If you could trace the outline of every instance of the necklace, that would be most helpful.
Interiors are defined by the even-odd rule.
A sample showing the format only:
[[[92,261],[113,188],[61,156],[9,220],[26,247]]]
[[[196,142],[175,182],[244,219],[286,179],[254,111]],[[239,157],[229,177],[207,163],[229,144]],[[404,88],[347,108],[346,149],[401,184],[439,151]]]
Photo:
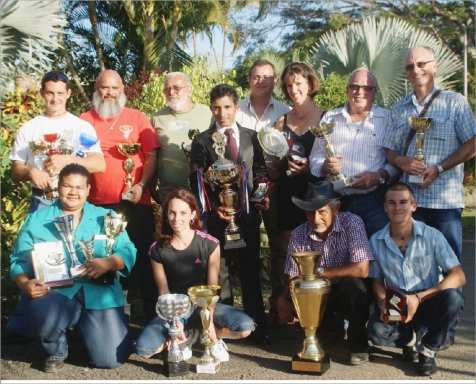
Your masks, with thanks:
[[[117,122],[122,112],[121,110],[121,112],[117,117],[113,124],[111,125],[104,119],[100,116],[103,121],[108,125],[109,125],[110,129],[112,130],[114,126]]]
[[[398,236],[396,239],[394,235],[390,230],[390,234],[395,243],[395,244],[403,255],[405,255],[410,240],[412,235],[413,235],[413,231],[403,236]],[[408,240],[405,239],[409,238],[408,239]]]
[[[44,113],[46,117],[57,118],[55,117],[60,117],[66,114],[68,112],[66,111],[58,115],[52,115],[45,111]]]
[[[291,114],[297,118],[297,119],[301,120],[305,117],[311,114],[315,111],[316,107],[315,104],[313,108],[310,112],[309,112],[305,114],[299,115],[298,115],[294,113]]]

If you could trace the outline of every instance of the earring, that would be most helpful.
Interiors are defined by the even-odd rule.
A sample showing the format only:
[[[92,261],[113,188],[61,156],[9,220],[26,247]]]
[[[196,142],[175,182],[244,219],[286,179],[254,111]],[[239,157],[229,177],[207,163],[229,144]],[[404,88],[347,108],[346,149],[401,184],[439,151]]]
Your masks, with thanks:
[[[193,219],[191,219],[189,223],[190,225],[190,227],[193,223]]]

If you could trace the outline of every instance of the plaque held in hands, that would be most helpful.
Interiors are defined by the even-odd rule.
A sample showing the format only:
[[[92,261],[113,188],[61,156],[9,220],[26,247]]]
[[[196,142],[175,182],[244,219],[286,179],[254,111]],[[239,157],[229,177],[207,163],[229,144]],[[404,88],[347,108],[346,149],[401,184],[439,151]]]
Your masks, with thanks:
[[[398,289],[394,287],[387,287],[385,301],[387,310],[387,314],[384,315],[384,321],[387,322],[401,321],[405,321],[407,316],[407,302],[406,295]]]

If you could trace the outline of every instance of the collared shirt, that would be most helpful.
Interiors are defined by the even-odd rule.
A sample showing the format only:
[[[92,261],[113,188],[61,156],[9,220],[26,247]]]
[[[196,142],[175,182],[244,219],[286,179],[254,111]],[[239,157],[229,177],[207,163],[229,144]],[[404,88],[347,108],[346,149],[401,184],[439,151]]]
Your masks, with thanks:
[[[235,121],[231,127],[222,127],[220,124],[216,123],[216,127],[217,131],[225,135],[225,143],[227,143],[228,139],[227,135],[225,133],[226,129],[231,128],[233,129],[233,136],[235,139],[238,152],[240,148],[239,142],[240,144],[240,137],[238,127]]]
[[[242,126],[253,130],[257,132],[264,127],[273,126],[279,117],[289,112],[292,108],[287,105],[282,103],[271,97],[269,102],[264,111],[263,115],[259,119],[251,103],[250,96],[238,102],[240,108],[237,112],[235,119]]]
[[[434,100],[425,116],[433,119],[433,125],[426,131],[422,150],[425,157],[424,163],[429,167],[439,164],[456,151],[466,142],[476,134],[476,123],[469,104],[461,94],[444,90]],[[462,183],[464,172],[464,164],[462,163],[440,174],[431,185],[423,189],[414,184],[409,182],[409,174],[402,173],[401,181],[410,185],[415,193],[415,198],[420,207],[436,209],[464,208],[464,194]],[[410,127],[408,121],[408,117],[417,117],[419,113],[413,100],[415,95],[409,95],[395,104],[392,108],[387,130],[383,145],[395,151],[402,156]],[[415,139],[413,139],[406,155],[411,158],[415,155],[417,148]],[[430,95],[423,101],[426,102]]]
[[[348,103],[346,106],[329,111],[324,117],[322,122],[327,123],[332,119],[336,124],[332,133],[328,135],[330,143],[334,146],[335,153],[344,156],[341,160],[342,172],[353,179],[355,175],[365,171],[376,172],[381,169],[385,169],[389,174],[391,183],[397,176],[399,170],[388,163],[386,157],[386,150],[383,146],[383,142],[390,112],[380,107],[373,105],[369,113],[361,123],[353,123],[347,109]],[[328,155],[326,149],[326,141],[322,138],[316,138],[309,160],[312,174],[318,177],[323,177],[322,166]],[[366,194],[376,189],[378,185],[366,190],[348,187],[339,189],[338,193],[343,195]],[[326,180],[332,182],[332,176],[328,176]]]
[[[422,291],[437,285],[443,278],[442,271],[445,272],[460,264],[456,256],[441,232],[421,222],[413,220],[413,236],[410,241],[404,256],[393,241],[390,234],[390,223],[371,237],[370,243],[375,259],[371,264],[369,278],[385,278],[386,286],[393,286],[408,292]]]
[[[290,254],[297,252],[318,251],[322,251],[323,255],[318,266],[325,268],[335,267],[367,260],[374,260],[366,234],[364,225],[362,219],[356,215],[346,212],[340,212],[335,218],[332,230],[330,231],[326,240],[322,240],[315,232],[309,223],[307,222],[297,227],[291,234],[288,247],[288,253],[285,266],[285,273],[290,276],[295,276],[299,275],[297,263],[291,258]]]

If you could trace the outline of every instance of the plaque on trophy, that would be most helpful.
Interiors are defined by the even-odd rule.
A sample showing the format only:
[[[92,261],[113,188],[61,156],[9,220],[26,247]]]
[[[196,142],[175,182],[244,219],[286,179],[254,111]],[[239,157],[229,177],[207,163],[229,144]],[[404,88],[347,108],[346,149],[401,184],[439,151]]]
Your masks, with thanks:
[[[174,377],[188,374],[189,370],[189,365],[183,358],[183,354],[177,342],[177,338],[180,334],[180,330],[178,326],[179,319],[187,316],[188,318],[193,309],[189,297],[183,294],[166,294],[159,296],[156,306],[156,311],[159,317],[170,323],[169,334],[172,340],[172,345],[169,351],[167,359],[164,363],[165,376],[170,377]]]
[[[241,231],[234,221],[234,215],[238,212],[239,208],[238,193],[232,187],[242,179],[243,175],[243,167],[238,165],[224,157],[226,144],[225,143],[225,135],[219,132],[215,132],[212,137],[214,144],[215,151],[218,156],[218,160],[209,167],[205,174],[209,183],[212,187],[217,186],[223,189],[219,196],[220,201],[225,208],[227,214],[233,217],[229,220],[229,224],[225,229],[225,242],[224,249],[242,248],[246,246]]]
[[[304,341],[302,349],[292,360],[292,371],[302,373],[321,375],[330,368],[330,355],[323,350],[319,344],[316,334],[316,331],[320,324],[326,308],[329,293],[331,289],[331,285],[328,279],[315,274],[316,269],[323,252],[314,251],[289,254],[298,265],[299,271],[299,276],[294,277],[290,283],[290,292],[300,323],[304,330],[306,339]]]
[[[407,317],[407,303],[406,294],[402,292],[398,289],[394,287],[387,287],[386,292],[385,301],[386,303],[387,313],[383,316],[384,322],[405,321]]]
[[[417,149],[413,158],[421,162],[425,161],[425,157],[422,150],[425,138],[425,134],[427,130],[431,128],[433,122],[433,118],[417,117],[412,117],[408,119],[411,129],[416,131],[415,138]],[[423,183],[424,178],[417,175],[409,175],[409,182],[416,183]]]
[[[205,346],[205,350],[200,359],[200,363],[197,366],[197,373],[203,373],[214,374],[220,370],[220,363],[215,361],[215,359],[211,353],[210,346],[212,345],[213,341],[210,336],[209,330],[211,319],[211,313],[209,307],[215,305],[219,298],[221,286],[205,285],[202,286],[197,286],[189,288],[187,291],[191,301],[198,306],[202,308],[200,312],[200,316],[202,323],[202,330],[203,328],[202,336],[203,336],[199,342]]]
[[[32,252],[32,260],[35,278],[51,288],[68,287],[74,285],[74,281],[70,276],[68,271],[62,241],[58,241],[56,242],[52,242],[38,243],[34,244]]]
[[[132,192],[127,192],[132,186],[136,178],[131,175],[131,173],[135,166],[135,162],[131,157],[139,153],[141,147],[141,143],[122,143],[117,145],[119,153],[127,157],[123,164],[125,171],[126,169],[127,175],[123,178],[125,185],[124,191],[122,194],[122,200],[132,200],[133,196]]]
[[[335,125],[335,121],[331,120],[327,123],[320,123],[316,126],[309,127],[309,129],[314,136],[325,141],[325,149],[329,157],[336,157],[334,146],[330,143],[329,135],[333,132]],[[348,186],[352,182],[351,178],[346,176],[342,171],[337,175],[333,176],[332,184],[334,185],[334,190],[342,189]]]

